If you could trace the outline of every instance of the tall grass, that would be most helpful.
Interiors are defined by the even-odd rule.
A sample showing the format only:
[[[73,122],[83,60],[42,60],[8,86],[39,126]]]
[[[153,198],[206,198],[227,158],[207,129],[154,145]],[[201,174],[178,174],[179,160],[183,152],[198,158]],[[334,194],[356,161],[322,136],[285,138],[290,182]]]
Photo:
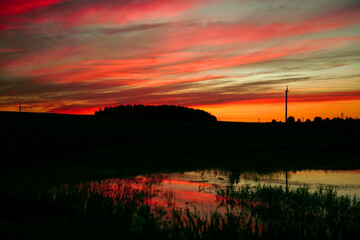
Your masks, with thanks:
[[[136,237],[137,229],[146,229],[141,225],[152,225],[153,229],[159,229],[153,214],[146,203],[149,193],[141,189],[135,189],[128,185],[119,185],[116,189],[96,188],[91,184],[83,184],[81,185],[68,185],[54,191],[54,189],[43,189],[30,192],[10,192],[4,190],[0,192],[1,203],[0,212],[1,229],[0,234],[0,239],[28,239],[61,239],[68,238],[93,239],[125,236],[128,238]],[[112,196],[116,190],[116,199]]]
[[[324,188],[321,186],[313,193],[309,191],[309,187],[304,186],[288,192],[281,187],[261,186],[254,188],[247,185],[239,189],[230,188],[218,190],[218,200],[219,204],[241,211],[248,211],[249,220],[254,227],[254,236],[264,239],[359,239],[360,235],[360,203],[359,198],[347,196],[337,196],[336,191],[332,188]]]
[[[102,188],[97,188],[90,184],[70,185],[55,191],[51,189],[39,190],[29,193],[18,193],[1,190],[0,195],[2,203],[0,207],[1,233],[0,238],[5,239],[9,238],[30,239],[59,239],[70,238],[93,239],[105,238],[112,239],[360,239],[360,203],[359,199],[346,196],[337,196],[333,189],[320,187],[314,192],[310,192],[308,187],[303,187],[287,192],[282,187],[260,186],[253,188],[247,185],[240,188],[229,187],[217,190],[217,203],[222,211],[215,211],[204,213],[195,208],[188,208],[149,206],[147,199],[155,193],[141,188],[135,188],[125,184],[117,184],[110,189]],[[112,195],[116,190],[116,198]]]

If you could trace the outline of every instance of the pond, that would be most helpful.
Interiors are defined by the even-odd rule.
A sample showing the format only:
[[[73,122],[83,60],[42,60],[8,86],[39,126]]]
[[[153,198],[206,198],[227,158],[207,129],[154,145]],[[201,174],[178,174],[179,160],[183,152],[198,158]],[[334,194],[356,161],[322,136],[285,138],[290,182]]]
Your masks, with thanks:
[[[129,189],[146,193],[146,198],[145,203],[155,207],[157,206],[186,208],[195,208],[204,212],[208,212],[214,210],[219,210],[217,191],[231,187],[236,188],[246,185],[254,187],[261,185],[281,186],[285,188],[294,189],[305,185],[309,187],[311,191],[315,191],[321,184],[324,188],[331,187],[335,189],[338,195],[347,195],[360,197],[360,170],[348,170],[344,171],[340,170],[308,170],[292,172],[276,172],[264,174],[253,172],[241,172],[237,173],[218,170],[209,170],[205,171],[193,171],[178,173],[162,173],[138,176],[130,178],[115,178],[89,182],[76,185],[80,190],[85,186],[90,186],[91,192],[100,193],[104,196],[116,199],[124,192],[124,186]],[[69,185],[62,185],[53,189],[55,198],[57,191],[67,189]]]

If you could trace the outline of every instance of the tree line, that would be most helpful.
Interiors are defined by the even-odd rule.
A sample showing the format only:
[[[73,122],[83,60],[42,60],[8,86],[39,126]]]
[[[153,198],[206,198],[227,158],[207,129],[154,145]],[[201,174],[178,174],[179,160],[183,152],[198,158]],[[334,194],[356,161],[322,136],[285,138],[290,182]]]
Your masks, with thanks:
[[[126,118],[149,119],[155,120],[178,121],[188,121],[211,122],[216,122],[217,118],[206,111],[182,106],[170,105],[146,105],[141,104],[137,105],[124,105],[114,106],[108,107],[107,105],[104,109],[100,108],[98,111],[94,111],[96,116],[105,116],[121,118]]]
[[[343,118],[337,117],[331,119],[329,118],[323,118],[319,116],[314,117],[314,119],[313,120],[307,119],[304,121],[303,121],[300,119],[294,120],[296,119],[292,116],[288,117],[288,118],[286,123],[291,124],[300,123],[304,122],[305,123],[347,123],[357,121],[359,121],[359,119],[354,119],[350,117]],[[281,121],[277,122],[274,118],[272,121],[272,123],[281,123]]]

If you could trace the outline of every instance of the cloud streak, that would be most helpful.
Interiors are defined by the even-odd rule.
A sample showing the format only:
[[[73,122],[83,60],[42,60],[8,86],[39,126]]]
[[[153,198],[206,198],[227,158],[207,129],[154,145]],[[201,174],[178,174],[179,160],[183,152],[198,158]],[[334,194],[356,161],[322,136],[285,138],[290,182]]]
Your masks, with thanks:
[[[304,103],[334,101],[358,101],[360,59],[356,53],[360,53],[360,4],[355,1],[310,1],[304,5],[294,2],[265,3],[261,1],[234,1],[136,0],[132,1],[84,0],[67,1],[53,0],[17,1],[3,1],[0,13],[0,109],[10,109],[21,103],[26,104],[29,110],[91,113],[98,106],[107,105],[144,103],[151,104],[183,104],[189,106],[226,105],[231,106],[234,102],[247,104],[280,102],[284,86],[289,84],[295,94],[292,101]]]

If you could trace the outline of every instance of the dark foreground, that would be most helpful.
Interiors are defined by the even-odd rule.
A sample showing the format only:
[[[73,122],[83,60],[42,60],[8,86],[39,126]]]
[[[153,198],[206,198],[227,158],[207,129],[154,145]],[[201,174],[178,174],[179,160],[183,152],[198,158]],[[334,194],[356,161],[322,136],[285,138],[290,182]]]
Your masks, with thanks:
[[[101,193],[89,193],[86,187],[83,191],[60,193],[56,197],[48,191],[49,187],[62,183],[69,183],[112,176],[125,177],[144,173],[188,170],[210,168],[221,168],[233,171],[255,170],[260,171],[287,170],[319,168],[330,169],[360,169],[360,121],[343,124],[330,123],[312,124],[276,124],[230,123],[225,122],[203,123],[132,120],[119,120],[101,117],[48,114],[14,113],[1,112],[0,117],[3,127],[0,157],[1,161],[1,236],[8,238],[54,239],[59,238],[95,238],[110,237],[114,238],[195,239],[221,239],[235,238],[256,239],[260,238],[273,239],[355,239],[359,237],[360,208],[358,199],[334,196],[332,190],[310,194],[305,188],[287,193],[284,189],[264,188],[237,191],[230,188],[228,192],[219,192],[219,204],[225,204],[230,211],[225,217],[213,211],[206,219],[200,219],[195,211],[174,209],[169,212],[162,209],[153,210],[143,202],[144,193],[123,187],[123,196],[116,201],[106,197]]]
[[[224,122],[203,123],[195,122],[174,122],[126,119],[122,120],[103,117],[51,114],[17,113],[0,112],[0,117],[2,124],[2,144],[0,153],[1,175],[14,175],[38,172],[37,176],[44,174],[48,177],[71,176],[75,177],[98,174],[132,175],[144,172],[202,169],[214,167],[241,170],[254,169],[258,170],[319,168],[352,169],[360,168],[360,120],[342,124],[331,123],[315,124],[294,124],[290,125],[280,124],[236,123]]]
[[[123,185],[117,186],[116,197],[110,197],[107,188],[100,191],[93,191],[92,185],[81,185],[81,188],[71,185],[55,193],[50,190],[37,190],[31,193],[14,193],[2,192],[1,223],[1,239],[128,239],[277,239],[360,239],[360,200],[346,196],[338,197],[332,189],[319,189],[314,193],[310,193],[307,187],[301,187],[296,190],[286,191],[282,188],[260,186],[254,189],[247,186],[237,189],[229,187],[225,190],[219,190],[217,194],[217,202],[222,212],[215,210],[205,214],[199,209],[150,205],[145,201],[151,192]]]

